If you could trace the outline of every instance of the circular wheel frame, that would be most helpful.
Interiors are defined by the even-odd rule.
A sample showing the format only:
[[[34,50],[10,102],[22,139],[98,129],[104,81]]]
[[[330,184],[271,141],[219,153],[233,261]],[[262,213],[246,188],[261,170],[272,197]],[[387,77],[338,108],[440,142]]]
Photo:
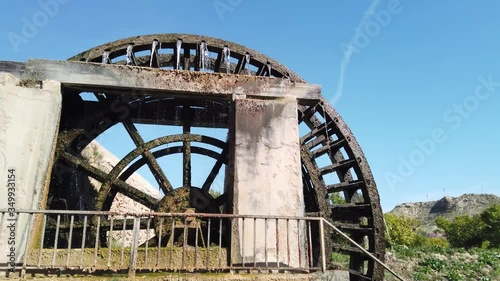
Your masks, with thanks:
[[[227,143],[207,136],[191,134],[190,129],[195,126],[212,127],[227,127],[231,102],[220,100],[201,100],[184,97],[161,98],[145,93],[134,93],[133,98],[127,93],[104,93],[94,92],[97,101],[85,101],[79,95],[81,91],[67,88],[63,97],[63,107],[55,168],[75,169],[101,182],[102,186],[96,196],[94,210],[108,210],[118,192],[153,210],[161,212],[176,212],[176,207],[170,207],[165,201],[175,199],[175,191],[156,159],[177,153],[183,155],[183,190],[189,190],[190,204],[196,207],[198,212],[218,212],[227,199],[225,193],[214,199],[209,192],[215,178],[227,160]],[[346,233],[380,259],[384,259],[385,252],[383,215],[375,182],[369,166],[359,145],[347,125],[325,98],[314,105],[299,105],[297,121],[300,127],[301,136],[300,140],[305,209],[307,215],[324,217]],[[268,76],[278,79],[289,79],[296,82],[305,82],[302,78],[281,64],[253,50],[234,43],[210,37],[182,34],[158,34],[128,38],[105,44],[86,51],[68,59],[75,61],[121,64],[149,67]],[[88,143],[113,126],[121,122],[137,146],[108,173],[101,171],[82,160],[81,153]],[[328,256],[335,251],[351,256],[349,266],[351,279],[383,280],[383,269],[355,248],[342,241],[332,232],[328,232],[326,244]],[[162,201],[142,192],[126,183],[127,178],[144,165],[149,167],[165,196]],[[203,185],[198,187],[192,186],[190,159],[192,154],[199,154],[215,159],[215,164]],[[134,124],[162,124],[183,126],[183,134],[165,136],[148,142],[143,140]],[[127,109],[128,115],[120,116],[116,109],[119,105]],[[179,143],[183,144],[160,149],[154,149],[169,143]],[[64,185],[60,182],[52,184],[51,189]],[[319,245],[317,240],[312,247]],[[210,150],[207,145],[215,147]]]

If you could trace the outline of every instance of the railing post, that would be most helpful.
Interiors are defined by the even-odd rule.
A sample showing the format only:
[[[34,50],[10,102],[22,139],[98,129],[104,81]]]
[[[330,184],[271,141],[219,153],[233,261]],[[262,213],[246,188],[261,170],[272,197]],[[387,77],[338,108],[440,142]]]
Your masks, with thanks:
[[[138,237],[140,225],[140,217],[135,216],[134,218],[133,231],[133,235],[131,247],[130,252],[130,259],[128,275],[129,278],[133,278],[135,277],[137,261],[137,251]]]
[[[31,213],[29,213],[30,217],[29,221],[28,230],[26,238],[25,247],[23,257],[23,262],[22,269],[20,275],[21,280],[24,280],[25,278],[26,271],[27,265],[27,255],[28,257],[30,243],[29,243],[31,235],[32,235],[32,229],[34,222],[34,218],[35,214]],[[19,213],[16,215],[19,216]]]
[[[322,272],[326,272],[326,263],[325,250],[324,231],[324,226],[322,217],[319,221],[320,242],[321,258],[321,264]]]

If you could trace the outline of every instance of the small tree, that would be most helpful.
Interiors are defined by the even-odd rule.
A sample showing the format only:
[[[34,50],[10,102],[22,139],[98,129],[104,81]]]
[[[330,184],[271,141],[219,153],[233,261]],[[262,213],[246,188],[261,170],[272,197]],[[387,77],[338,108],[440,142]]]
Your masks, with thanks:
[[[449,221],[443,218],[438,218],[436,221],[436,225],[444,230],[449,243],[454,247],[463,247],[467,248],[474,247],[500,247],[500,205],[496,204],[484,210],[481,214],[472,216],[469,215],[457,216],[453,220]]]
[[[484,225],[479,216],[462,215],[455,217],[451,222],[441,217],[435,220],[436,225],[444,230],[447,238],[451,246],[456,247],[463,247],[468,248],[477,246],[481,246],[484,237],[482,237]]]
[[[495,204],[484,211],[479,215],[483,223],[483,238],[489,242],[489,246],[495,248],[500,247],[500,204]]]
[[[387,241],[391,241],[392,243],[397,245],[416,246],[420,242],[419,235],[421,225],[419,221],[415,219],[405,217],[401,217],[393,214],[386,214],[385,218],[388,229],[386,235],[390,236],[385,238]]]

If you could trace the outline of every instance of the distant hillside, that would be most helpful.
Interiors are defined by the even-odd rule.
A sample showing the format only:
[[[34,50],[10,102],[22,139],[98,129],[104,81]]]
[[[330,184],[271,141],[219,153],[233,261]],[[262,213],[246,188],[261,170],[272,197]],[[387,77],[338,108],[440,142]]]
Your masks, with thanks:
[[[456,198],[447,196],[437,201],[433,201],[412,203],[406,203],[398,205],[388,213],[413,218],[421,221],[424,229],[429,232],[436,228],[434,221],[439,217],[444,217],[451,220],[455,216],[468,214],[472,215],[480,213],[486,208],[496,203],[500,205],[500,197],[490,194],[465,194]]]

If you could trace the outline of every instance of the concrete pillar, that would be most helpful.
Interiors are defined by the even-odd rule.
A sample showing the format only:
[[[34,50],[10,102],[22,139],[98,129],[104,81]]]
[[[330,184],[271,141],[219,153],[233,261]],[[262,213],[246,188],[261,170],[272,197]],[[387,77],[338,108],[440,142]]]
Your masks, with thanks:
[[[45,207],[47,193],[55,147],[61,110],[61,83],[50,81],[44,81],[42,87],[32,88],[18,86],[19,80],[10,74],[0,72],[0,179],[2,183],[0,189],[0,209],[5,209],[13,207],[17,210],[22,209],[40,209]],[[11,216],[8,214],[0,219],[0,265],[10,261],[11,247],[13,247],[16,262],[21,262],[27,239],[33,233],[40,234],[33,230],[29,231],[29,215],[22,215],[16,218]],[[9,195],[7,185],[9,177],[13,179],[15,175],[15,181],[11,181],[15,187],[15,191]],[[15,235],[12,235],[8,226],[15,223]],[[15,204],[9,206],[9,200]],[[12,236],[16,239],[8,240]]]
[[[228,168],[232,170],[233,191],[233,213],[245,215],[298,216],[304,216],[303,188],[302,183],[299,138],[297,119],[297,102],[295,97],[288,97],[269,100],[247,99],[234,99],[234,113],[231,128],[231,137],[234,144],[231,163]],[[278,236],[276,236],[276,221],[268,221],[266,226],[264,220],[246,219],[244,223],[240,220],[234,224],[233,231],[232,260],[235,264],[244,262],[250,264],[256,263],[263,266],[266,260],[265,255],[267,247],[267,260],[270,265],[275,265],[278,261],[281,267],[287,265],[294,267],[305,266],[305,228],[303,222],[299,227],[296,221],[289,221],[287,239],[287,220],[278,221]]]

